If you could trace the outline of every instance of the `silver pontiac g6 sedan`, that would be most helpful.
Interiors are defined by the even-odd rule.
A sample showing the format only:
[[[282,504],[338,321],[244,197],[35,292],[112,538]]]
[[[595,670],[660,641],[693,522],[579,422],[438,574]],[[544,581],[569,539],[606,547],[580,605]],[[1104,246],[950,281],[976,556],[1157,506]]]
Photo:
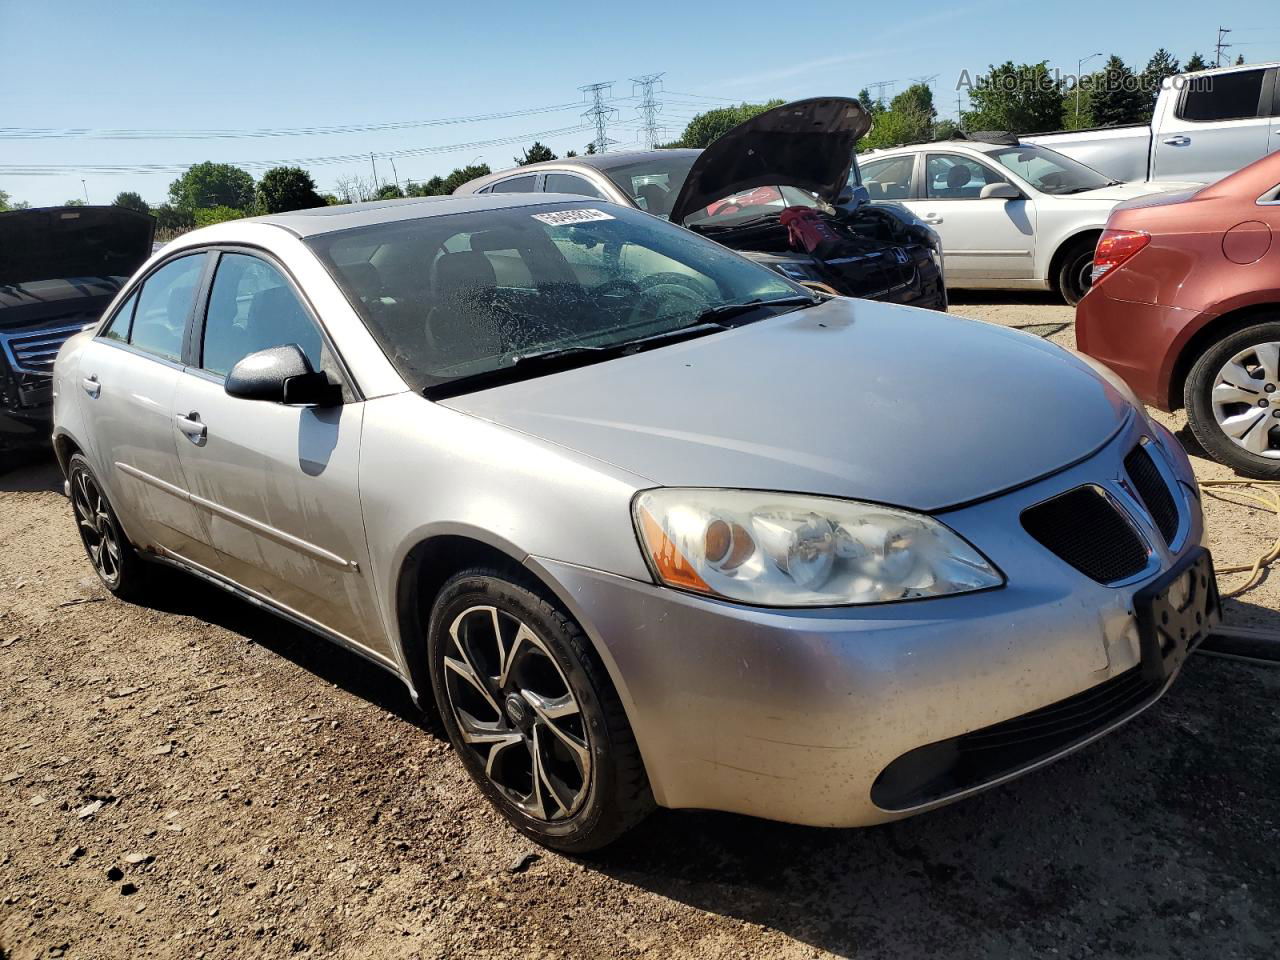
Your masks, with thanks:
[[[685,229],[606,201],[545,194],[416,199],[282,214],[199,229],[164,247],[123,288],[98,325],[70,339],[56,360],[55,442],[81,537],[100,579],[120,597],[144,598],[153,561],[205,578],[357,652],[401,677],[420,705],[437,707],[456,751],[483,793],[522,832],[551,847],[578,852],[605,845],[658,806],[711,808],[818,826],[869,825],[933,808],[1039,766],[1112,730],[1160,698],[1218,612],[1196,485],[1184,452],[1105,369],[1030,336],[921,309],[820,295]]]

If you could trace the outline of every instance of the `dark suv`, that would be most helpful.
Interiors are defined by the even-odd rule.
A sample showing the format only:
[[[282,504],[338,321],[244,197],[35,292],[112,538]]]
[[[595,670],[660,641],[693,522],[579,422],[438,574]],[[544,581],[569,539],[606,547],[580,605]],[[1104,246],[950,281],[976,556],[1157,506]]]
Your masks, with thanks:
[[[126,280],[151,254],[155,220],[148,215],[117,207],[82,206],[27,209],[0,213],[0,454],[50,445],[53,362],[63,343],[86,325],[96,321]]]

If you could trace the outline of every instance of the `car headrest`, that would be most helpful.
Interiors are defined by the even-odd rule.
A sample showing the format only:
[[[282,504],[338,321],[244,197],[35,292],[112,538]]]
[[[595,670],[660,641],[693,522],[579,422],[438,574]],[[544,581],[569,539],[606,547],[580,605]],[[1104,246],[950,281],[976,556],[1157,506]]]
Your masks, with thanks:
[[[972,178],[972,172],[968,166],[963,164],[957,164],[948,171],[946,179],[948,188],[954,190],[962,188],[968,184]]]
[[[472,234],[470,238],[471,251],[477,253],[492,251],[519,249],[529,246],[529,241],[521,231],[508,227],[503,227]]]
[[[443,255],[437,262],[435,268],[435,291],[438,299],[443,300],[450,297],[464,296],[477,290],[492,290],[497,284],[495,271],[487,256],[478,252],[460,252]]]

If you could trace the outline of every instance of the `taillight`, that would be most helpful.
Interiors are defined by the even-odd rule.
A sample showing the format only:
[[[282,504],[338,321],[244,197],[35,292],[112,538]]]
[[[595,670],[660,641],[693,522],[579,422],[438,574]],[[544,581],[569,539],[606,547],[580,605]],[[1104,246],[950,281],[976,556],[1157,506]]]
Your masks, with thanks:
[[[1113,269],[1126,261],[1143,248],[1150,242],[1150,235],[1141,231],[1106,229],[1096,245],[1091,281],[1094,285],[1105,275]]]

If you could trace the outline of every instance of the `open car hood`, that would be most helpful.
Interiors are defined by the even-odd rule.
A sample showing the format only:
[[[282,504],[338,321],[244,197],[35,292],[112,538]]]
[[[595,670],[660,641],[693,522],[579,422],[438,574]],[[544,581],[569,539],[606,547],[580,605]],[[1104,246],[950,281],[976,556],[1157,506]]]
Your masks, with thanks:
[[[0,286],[17,286],[41,281],[80,278],[128,277],[150,257],[155,221],[148,215],[115,206],[79,206],[27,209],[0,213]]]
[[[700,154],[690,170],[671,209],[670,220],[680,224],[690,214],[732,194],[762,186],[793,186],[814,193],[829,204],[834,204],[846,184],[854,159],[854,145],[871,128],[871,117],[856,100],[839,97],[822,97],[793,102],[769,110],[729,130]]]

